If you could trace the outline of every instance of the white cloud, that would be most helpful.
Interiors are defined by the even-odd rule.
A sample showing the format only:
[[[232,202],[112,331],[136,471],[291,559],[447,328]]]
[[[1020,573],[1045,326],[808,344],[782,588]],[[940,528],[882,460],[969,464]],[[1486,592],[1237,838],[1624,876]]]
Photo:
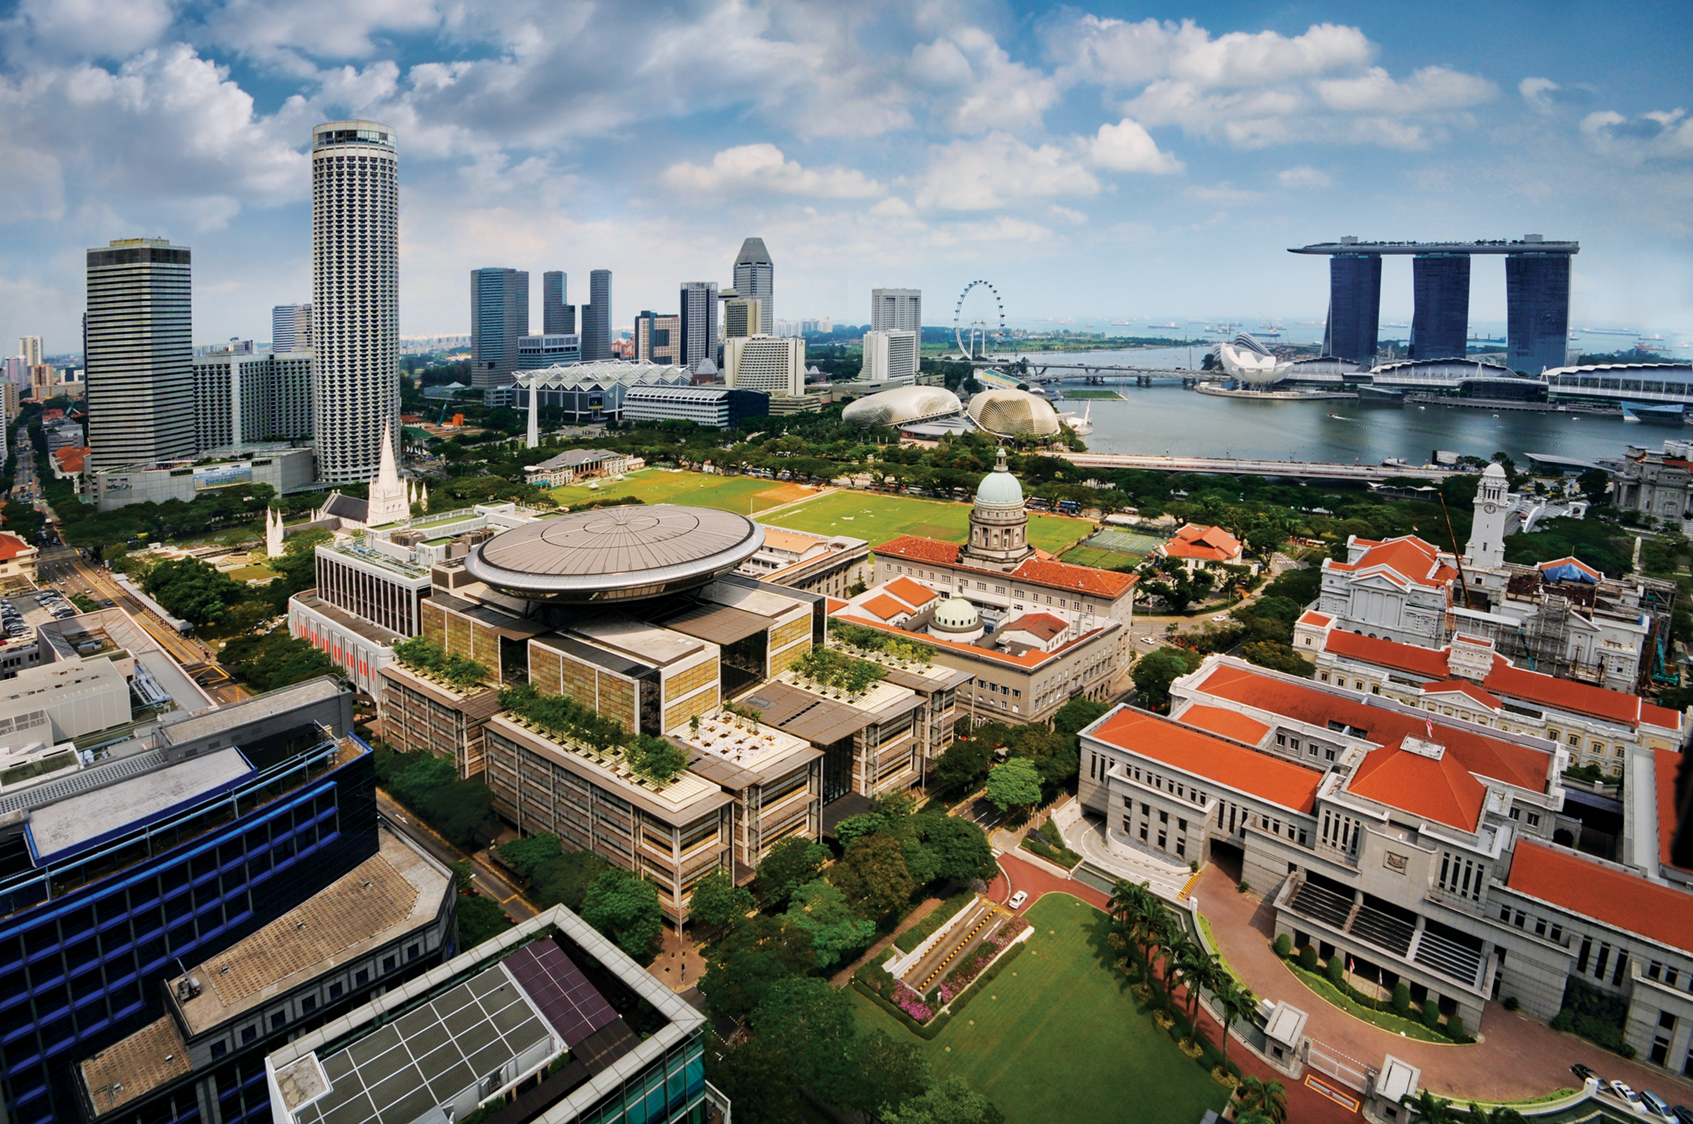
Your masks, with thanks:
[[[1235,187],[1232,183],[1225,182],[1214,185],[1194,185],[1184,191],[1188,198],[1203,202],[1223,204],[1230,204],[1254,202],[1263,198],[1263,193]]]
[[[1314,25],[1299,36],[1287,37],[1275,32],[1228,33],[1213,39],[1210,32],[1189,20],[1179,24],[1149,19],[1136,23],[1087,15],[1049,28],[1048,47],[1075,78],[1108,86],[1133,87],[1167,77],[1202,89],[1259,86],[1365,66],[1377,51],[1359,29],[1327,24]]]
[[[1693,119],[1684,108],[1666,111],[1652,111],[1630,118],[1614,111],[1597,111],[1584,116],[1579,131],[1600,152],[1632,162],[1655,158],[1680,159],[1693,158]]]
[[[979,28],[966,26],[950,31],[947,37],[914,47],[909,68],[913,82],[936,93],[934,109],[950,130],[968,135],[996,129],[1015,130],[1039,128],[1044,113],[1061,97],[1061,85],[1054,77],[1014,61],[992,36]]]
[[[24,56],[38,57],[101,59],[122,58],[154,45],[170,26],[173,16],[168,0],[23,0],[13,18],[0,23],[0,36],[7,44],[6,53],[21,61]]]
[[[1050,204],[1047,211],[1055,218],[1073,225],[1085,225],[1088,221],[1088,217],[1085,213],[1057,204]]]
[[[999,209],[1019,199],[1064,196],[1092,196],[1100,190],[1099,180],[1084,166],[1078,146],[1063,147],[1053,144],[1031,146],[1005,133],[993,133],[979,140],[957,141],[932,149],[929,166],[919,185],[915,202],[919,208],[970,211]]]
[[[274,0],[228,0],[208,13],[205,30],[213,43],[264,59],[294,58],[304,54],[319,59],[365,58],[377,51],[377,39],[392,35],[414,35],[437,28],[442,18],[433,0],[294,0],[290,3],[279,3]]]
[[[661,178],[666,185],[677,190],[712,192],[764,192],[841,199],[872,198],[886,194],[886,188],[857,170],[837,167],[807,170],[795,161],[786,159],[780,149],[768,142],[725,149],[717,153],[708,167],[683,161],[664,170]]]
[[[1518,91],[1527,104],[1538,113],[1549,116],[1561,107],[1576,108],[1591,104],[1595,99],[1593,88],[1583,85],[1564,86],[1544,77],[1528,77],[1519,82]]]
[[[916,215],[915,209],[905,200],[897,196],[890,196],[883,199],[871,207],[867,213],[876,216],[898,218],[908,218]]]
[[[1143,126],[1132,119],[1126,117],[1116,124],[1102,124],[1090,144],[1090,154],[1095,164],[1112,170],[1161,174],[1183,171],[1183,163],[1168,153],[1159,150],[1154,140]]]
[[[1333,182],[1328,174],[1318,169],[1308,166],[1297,166],[1277,172],[1277,180],[1282,187],[1291,189],[1310,188],[1326,188]]]
[[[1435,66],[1419,69],[1406,81],[1396,81],[1382,68],[1374,67],[1361,76],[1321,81],[1317,85],[1318,94],[1329,108],[1350,113],[1387,113],[1402,115],[1469,108],[1490,100],[1497,95],[1496,87],[1488,80]]]

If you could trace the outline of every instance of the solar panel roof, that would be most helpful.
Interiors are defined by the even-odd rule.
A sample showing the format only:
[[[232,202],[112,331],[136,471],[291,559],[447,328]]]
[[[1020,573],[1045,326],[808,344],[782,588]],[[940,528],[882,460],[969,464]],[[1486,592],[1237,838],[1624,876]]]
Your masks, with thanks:
[[[572,1050],[592,1034],[617,1019],[618,1015],[558,945],[551,941],[536,941],[503,960],[505,968],[531,998],[542,1014]]]

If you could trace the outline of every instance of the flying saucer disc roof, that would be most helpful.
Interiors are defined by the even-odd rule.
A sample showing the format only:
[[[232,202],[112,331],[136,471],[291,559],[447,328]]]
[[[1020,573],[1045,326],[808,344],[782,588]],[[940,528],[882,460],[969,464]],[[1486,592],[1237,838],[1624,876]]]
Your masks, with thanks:
[[[501,533],[472,551],[465,561],[470,575],[498,589],[537,599],[593,600],[657,595],[700,585],[734,568],[763,545],[764,529],[746,517],[712,509],[666,505],[644,505],[594,509],[536,521]]]

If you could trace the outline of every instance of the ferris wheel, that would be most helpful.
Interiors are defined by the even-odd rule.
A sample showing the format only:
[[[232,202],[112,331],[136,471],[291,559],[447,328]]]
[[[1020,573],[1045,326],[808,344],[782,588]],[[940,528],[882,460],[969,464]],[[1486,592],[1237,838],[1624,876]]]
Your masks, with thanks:
[[[972,358],[982,357],[988,350],[991,342],[1005,337],[1005,324],[1002,301],[994,285],[985,280],[978,279],[970,282],[961,293],[955,308],[955,337],[961,353]]]

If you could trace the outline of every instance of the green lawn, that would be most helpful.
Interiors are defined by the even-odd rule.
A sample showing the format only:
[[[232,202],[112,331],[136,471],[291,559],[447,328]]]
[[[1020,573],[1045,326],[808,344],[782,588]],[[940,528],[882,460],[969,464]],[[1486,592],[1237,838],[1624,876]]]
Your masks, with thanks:
[[[1140,556],[1112,550],[1104,550],[1086,546],[1078,546],[1064,553],[1061,560],[1068,563],[1105,569],[1126,571],[1133,570],[1144,559]]]
[[[1063,399],[1123,400],[1123,396],[1116,391],[1103,389],[1076,389],[1066,388],[1063,392]]]
[[[873,548],[903,534],[962,543],[968,538],[970,504],[859,492],[836,492],[779,512],[771,521],[781,527],[820,534],[843,534],[868,540]],[[1056,555],[1090,532],[1093,525],[1088,521],[1054,515],[1030,513],[1029,538],[1033,544]]]
[[[1109,922],[1105,916],[1069,895],[1051,894],[1041,899],[1026,915],[1037,932],[1026,949],[931,1042],[923,1042],[866,997],[851,991],[864,1025],[883,1029],[901,1041],[919,1043],[939,1078],[958,1075],[990,1097],[1011,1124],[1088,1124],[1139,1120],[1187,1124],[1199,1121],[1206,1110],[1221,1110],[1228,1096],[1198,1063],[1186,1057],[1134,1000],[1126,983],[1101,957]]]
[[[561,506],[571,506],[594,500],[614,499],[633,495],[650,504],[669,503],[708,507],[748,514],[751,506],[761,510],[776,501],[754,499],[759,493],[788,486],[777,481],[754,477],[709,475],[700,473],[646,469],[627,476],[621,481],[601,481],[598,489],[592,489],[585,483],[552,489],[551,493]]]

